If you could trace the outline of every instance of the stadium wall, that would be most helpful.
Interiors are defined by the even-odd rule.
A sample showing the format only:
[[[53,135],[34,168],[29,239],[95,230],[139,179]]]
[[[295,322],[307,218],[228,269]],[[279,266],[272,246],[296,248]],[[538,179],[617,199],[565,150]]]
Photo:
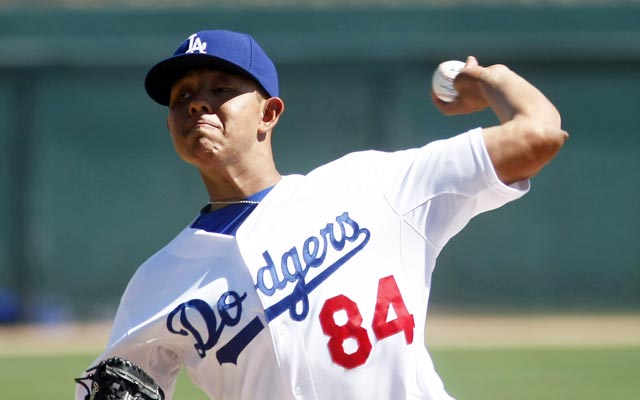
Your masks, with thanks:
[[[110,316],[126,283],[138,265],[169,240],[194,217],[207,198],[196,171],[180,162],[173,152],[165,123],[166,110],[147,99],[142,84],[148,66],[169,55],[180,40],[199,29],[220,28],[251,32],[279,65],[282,96],[288,106],[273,139],[279,169],[284,173],[304,173],[347,152],[371,148],[390,151],[421,145],[472,128],[496,123],[490,112],[452,118],[440,116],[430,102],[428,92],[431,73],[439,61],[476,55],[482,64],[504,63],[534,82],[557,104],[571,138],[558,158],[533,181],[532,191],[520,201],[475,219],[442,253],[434,279],[432,305],[445,307],[513,307],[530,309],[637,310],[640,306],[640,205],[640,138],[636,132],[640,123],[640,7],[478,7],[213,9],[77,11],[3,11],[0,15],[0,130],[4,155],[0,161],[0,319],[53,320]]]

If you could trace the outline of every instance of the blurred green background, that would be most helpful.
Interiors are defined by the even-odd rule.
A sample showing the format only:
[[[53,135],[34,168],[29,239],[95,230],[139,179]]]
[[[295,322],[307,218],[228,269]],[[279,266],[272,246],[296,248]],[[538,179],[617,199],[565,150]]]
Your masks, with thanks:
[[[194,30],[220,28],[251,32],[277,62],[286,111],[275,133],[275,153],[282,173],[304,173],[349,151],[373,148],[389,151],[416,146],[472,128],[496,123],[491,112],[448,118],[437,113],[428,95],[432,71],[440,61],[474,55],[484,64],[505,63],[541,88],[561,110],[564,127],[572,136],[560,155],[533,182],[533,190],[523,199],[473,221],[442,253],[434,279],[432,306],[564,310],[637,310],[640,306],[640,217],[640,137],[636,132],[640,123],[640,9],[639,5],[538,6],[530,5],[291,7],[77,8],[20,8],[0,10],[0,131],[3,155],[0,168],[0,295],[6,318],[45,322],[110,318],[126,283],[138,265],[187,225],[207,199],[196,171],[176,158],[165,125],[166,110],[147,99],[142,82],[148,67],[167,56]]]

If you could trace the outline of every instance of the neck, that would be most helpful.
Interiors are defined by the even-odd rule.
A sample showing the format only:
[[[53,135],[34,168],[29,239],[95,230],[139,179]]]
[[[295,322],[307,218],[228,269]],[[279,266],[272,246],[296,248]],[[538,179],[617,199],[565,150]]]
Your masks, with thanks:
[[[225,177],[218,175],[205,174],[201,170],[201,175],[209,196],[210,202],[233,202],[245,199],[250,196],[262,190],[275,185],[280,181],[281,176],[275,168],[267,170],[263,170],[258,174],[241,174]]]

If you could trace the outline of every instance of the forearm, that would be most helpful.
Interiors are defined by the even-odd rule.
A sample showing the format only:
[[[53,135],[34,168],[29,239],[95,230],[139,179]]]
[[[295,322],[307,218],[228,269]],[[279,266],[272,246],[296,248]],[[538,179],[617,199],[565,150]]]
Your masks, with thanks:
[[[498,65],[485,70],[485,78],[481,86],[489,106],[502,124],[515,120],[519,123],[529,123],[559,129],[561,125],[561,117],[554,105],[539,90],[524,79],[504,66]]]

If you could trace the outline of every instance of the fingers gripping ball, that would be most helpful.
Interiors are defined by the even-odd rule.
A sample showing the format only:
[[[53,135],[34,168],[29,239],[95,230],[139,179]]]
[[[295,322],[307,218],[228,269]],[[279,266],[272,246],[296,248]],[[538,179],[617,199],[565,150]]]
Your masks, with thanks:
[[[102,361],[96,366],[87,370],[87,376],[80,378],[76,378],[75,381],[83,386],[88,391],[85,400],[164,400],[164,393],[154,380],[139,367],[129,361],[118,357],[114,357]],[[88,385],[83,381],[90,381]]]
[[[434,72],[432,79],[432,89],[434,94],[441,100],[445,102],[452,102],[456,98],[458,94],[453,84],[455,77],[461,72],[465,65],[463,61],[451,60],[450,61],[446,61],[440,64]]]

